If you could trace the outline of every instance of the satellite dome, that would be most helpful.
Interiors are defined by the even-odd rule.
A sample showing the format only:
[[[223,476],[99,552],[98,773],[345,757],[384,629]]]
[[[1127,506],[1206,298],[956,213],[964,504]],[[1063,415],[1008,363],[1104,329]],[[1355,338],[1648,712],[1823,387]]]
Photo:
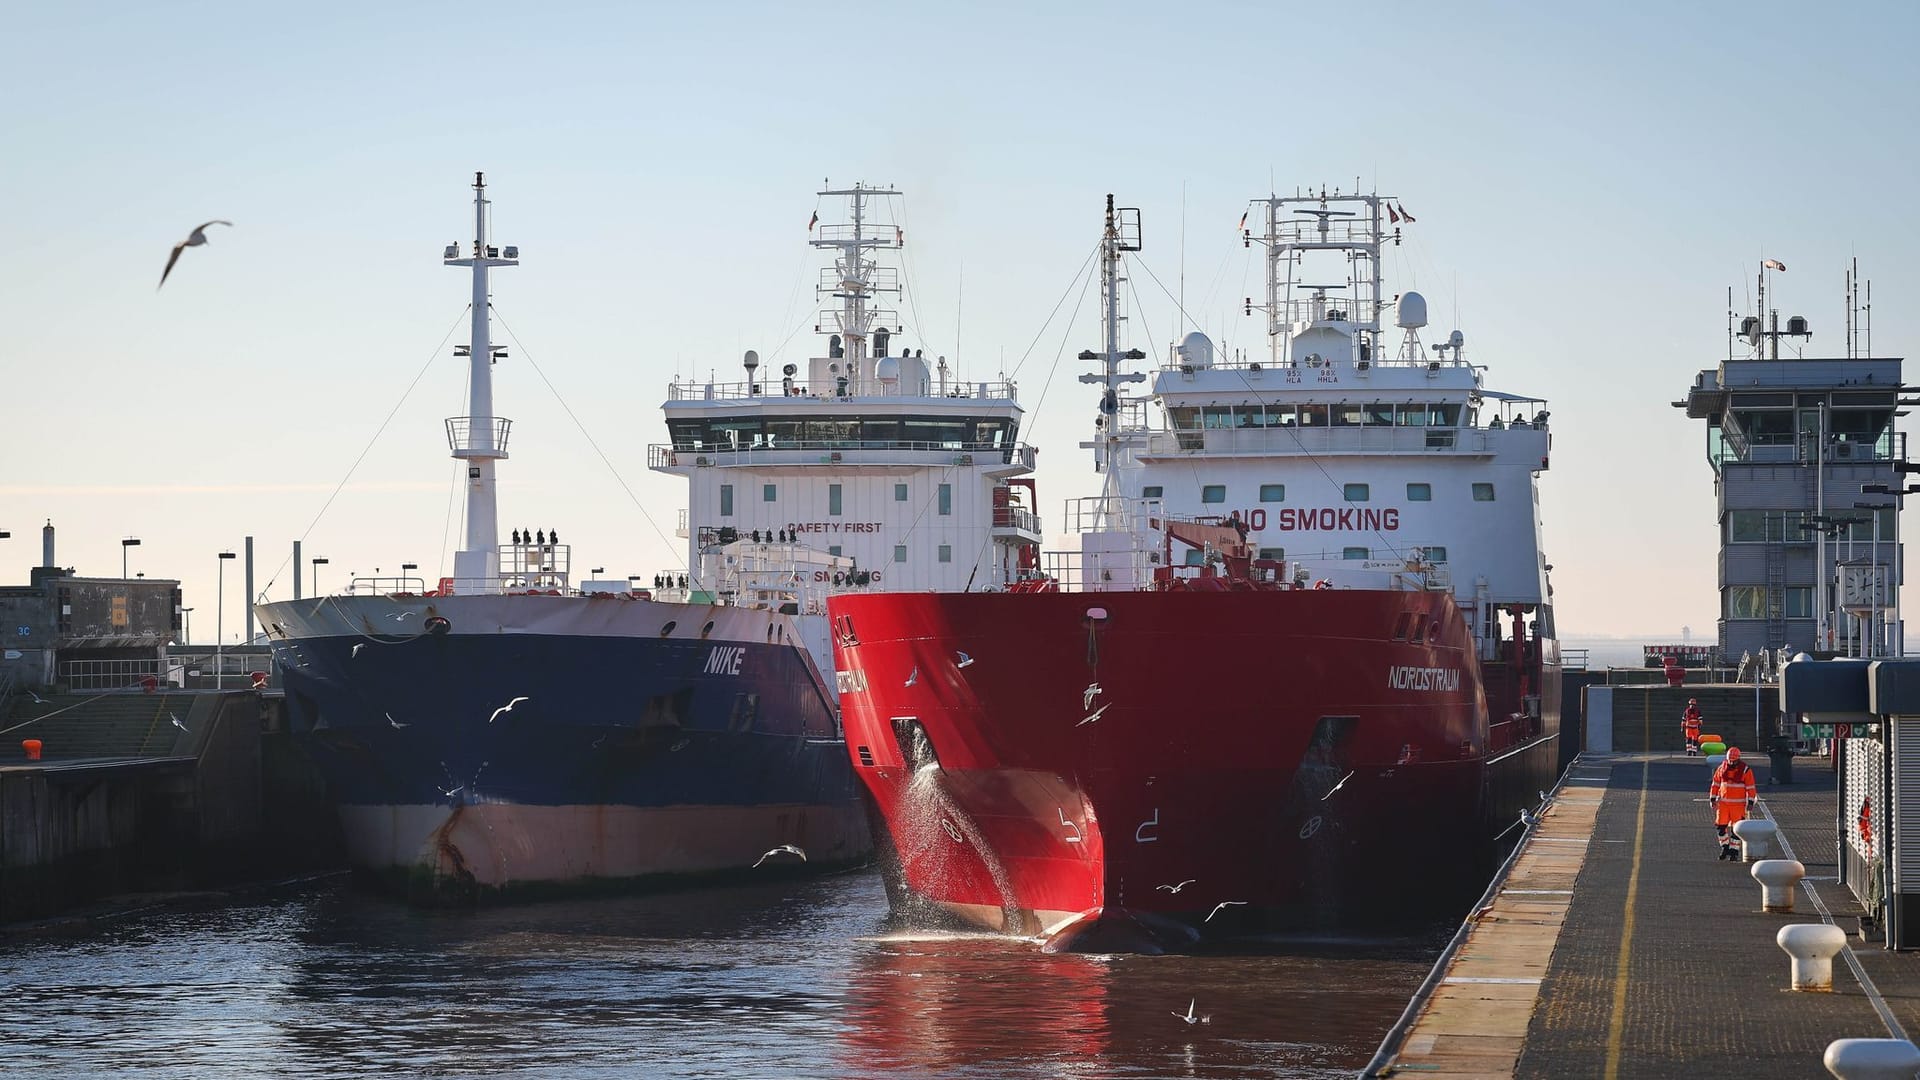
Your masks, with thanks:
[[[888,356],[877,361],[875,369],[875,375],[879,382],[890,388],[896,385],[900,377],[901,365],[899,358]]]
[[[1414,329],[1427,325],[1427,310],[1425,298],[1417,292],[1410,291],[1403,294],[1398,302],[1396,325],[1406,329]]]
[[[1214,347],[1210,339],[1203,333],[1196,331],[1187,334],[1178,347],[1178,352],[1184,364],[1203,369],[1212,367]]]

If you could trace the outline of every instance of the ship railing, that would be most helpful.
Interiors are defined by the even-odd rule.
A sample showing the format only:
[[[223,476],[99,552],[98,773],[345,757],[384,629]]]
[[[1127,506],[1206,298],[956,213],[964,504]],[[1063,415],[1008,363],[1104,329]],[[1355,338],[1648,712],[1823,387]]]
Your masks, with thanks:
[[[997,529],[1012,529],[1037,534],[1042,530],[1041,518],[1035,513],[1022,507],[1002,506],[993,509],[993,527]]]
[[[902,234],[892,225],[868,221],[857,227],[849,223],[816,225],[813,231],[817,241],[841,243],[859,240],[865,246],[892,249],[901,247]]]
[[[847,314],[838,308],[825,308],[818,310],[815,321],[816,331],[821,333],[858,334],[871,333],[874,328],[891,328],[892,333],[903,333],[903,326],[897,310],[868,306],[863,307],[859,315],[863,325],[855,326],[849,324]]]
[[[1376,242],[1372,221],[1363,214],[1352,217],[1331,217],[1326,222],[1326,232],[1322,234],[1319,220],[1314,217],[1282,218],[1276,223],[1275,242],[1287,245],[1369,245]],[[1258,227],[1250,227],[1249,231],[1255,239],[1265,239],[1265,233]],[[1283,206],[1281,213],[1287,212]]]
[[[346,591],[350,595],[423,595],[430,591],[425,578],[411,576],[370,576],[352,578]]]
[[[869,261],[866,266],[864,285],[868,293],[896,293],[900,291],[900,277],[897,267],[878,265]],[[825,292],[838,292],[850,284],[837,266],[820,267],[816,289]],[[870,236],[877,230],[868,229]]]
[[[570,586],[568,575],[561,573],[526,572],[522,573],[504,573],[494,576],[457,577],[447,576],[429,581],[417,578],[355,577],[345,595],[414,597],[434,597],[446,595],[491,595],[537,593],[541,594],[578,595]]]
[[[1589,669],[1590,659],[1590,650],[1584,647],[1576,648],[1564,648],[1560,649],[1561,665],[1563,671],[1585,671]]]
[[[475,434],[486,436],[487,430],[483,424],[476,433],[473,417],[469,416],[446,418],[445,423],[450,447],[456,457],[466,453],[478,452],[505,457],[511,429],[511,420],[501,417],[491,417],[492,442],[476,444],[470,441]]]
[[[1155,565],[1148,550],[1133,550],[1101,552],[1090,555],[1084,551],[1066,550],[1041,552],[1041,564],[1044,576],[1050,578],[1066,591],[1146,591],[1152,588]]]
[[[1065,505],[1066,531],[1071,534],[1095,532],[1126,531],[1140,534],[1154,527],[1153,521],[1166,518],[1163,500],[1109,496],[1090,496],[1069,500]]]
[[[1017,401],[1017,384],[1011,381],[970,381],[948,380],[943,387],[936,381],[925,394],[903,393],[896,387],[892,393],[885,393],[876,380],[868,378],[866,391],[850,387],[842,393],[837,386],[815,387],[815,393],[809,393],[804,380],[795,383],[792,395],[785,392],[780,377],[776,374],[753,382],[733,382],[671,383],[668,402],[738,401],[792,398],[827,400],[876,397],[1008,401]]]
[[[159,679],[161,672],[161,661],[157,656],[135,659],[103,660],[69,660],[61,663],[59,682],[72,692],[140,688],[146,679]]]
[[[648,448],[648,467],[656,470],[680,467],[718,467],[800,465],[884,464],[973,466],[997,464],[1023,470],[1035,468],[1036,450],[1026,443],[1005,444],[949,442],[797,440],[776,445],[739,448],[695,448],[653,443]]]
[[[1155,456],[1200,452],[1213,454],[1364,453],[1416,454],[1429,452],[1492,453],[1525,437],[1537,437],[1543,454],[1548,433],[1542,429],[1526,428],[1485,429],[1467,428],[1362,426],[1352,427],[1291,427],[1201,429],[1156,432],[1148,436],[1145,454]]]

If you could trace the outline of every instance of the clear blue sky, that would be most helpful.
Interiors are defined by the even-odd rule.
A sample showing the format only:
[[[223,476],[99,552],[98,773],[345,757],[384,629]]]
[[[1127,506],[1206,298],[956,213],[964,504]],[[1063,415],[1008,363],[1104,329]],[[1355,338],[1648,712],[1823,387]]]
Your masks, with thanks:
[[[440,419],[464,412],[462,363],[438,345],[467,302],[464,277],[438,265],[440,247],[468,234],[471,172],[488,171],[499,240],[522,246],[525,265],[496,278],[496,306],[524,348],[497,369],[498,412],[515,419],[514,456],[501,467],[503,527],[561,527],[583,566],[649,575],[681,560],[671,533],[682,485],[645,471],[645,446],[665,439],[658,407],[674,374],[734,373],[743,348],[770,354],[804,318],[817,261],[803,230],[821,180],[891,182],[905,189],[915,342],[985,379],[1033,350],[1018,376],[1041,461],[1042,510],[1057,524],[1059,500],[1095,489],[1081,440],[1094,410],[1072,354],[1098,342],[1089,304],[1071,333],[1035,337],[1096,238],[1104,193],[1145,210],[1148,267],[1177,292],[1184,258],[1187,305],[1227,347],[1263,345],[1237,303],[1259,280],[1233,229],[1248,197],[1307,184],[1362,185],[1399,196],[1419,218],[1388,282],[1427,293],[1436,323],[1458,324],[1493,387],[1550,398],[1556,450],[1541,492],[1564,634],[1711,634],[1715,610],[1713,493],[1700,430],[1667,404],[1725,352],[1725,288],[1740,299],[1761,257],[1782,258],[1781,309],[1813,319],[1816,353],[1842,350],[1842,274],[1853,255],[1874,282],[1876,353],[1912,352],[1917,243],[1915,5],[1379,5],[1319,9],[1200,3],[1031,6],[579,5],[41,6],[9,12],[9,62],[0,71],[0,299],[6,466],[0,480],[0,580],[24,581],[47,517],[61,527],[61,562],[86,573],[117,574],[122,536],[141,536],[133,569],[183,579],[201,640],[211,634],[216,551],[256,535],[264,586],[423,364],[431,367],[306,544],[331,560],[323,585],[412,561],[438,567],[459,526]],[[1141,274],[1133,342],[1157,357],[1178,328],[1172,303]],[[153,289],[170,245],[215,216],[236,222],[184,257],[163,292]],[[528,364],[543,369],[640,498],[642,515]],[[239,586],[229,580],[227,633],[239,624]],[[806,356],[804,332],[777,359]]]

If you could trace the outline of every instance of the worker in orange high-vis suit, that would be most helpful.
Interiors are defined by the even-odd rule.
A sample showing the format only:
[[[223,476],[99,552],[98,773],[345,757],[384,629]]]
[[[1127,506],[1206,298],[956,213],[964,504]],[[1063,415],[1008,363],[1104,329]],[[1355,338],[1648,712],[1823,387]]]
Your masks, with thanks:
[[[1751,768],[1744,763],[1737,747],[1729,747],[1722,763],[1714,772],[1709,789],[1710,799],[1715,808],[1716,830],[1721,845],[1719,859],[1739,861],[1739,850],[1732,829],[1733,824],[1746,818],[1757,797],[1757,788]]]
[[[1695,698],[1690,698],[1683,714],[1683,727],[1686,745],[1686,755],[1696,757],[1699,753],[1702,713]]]

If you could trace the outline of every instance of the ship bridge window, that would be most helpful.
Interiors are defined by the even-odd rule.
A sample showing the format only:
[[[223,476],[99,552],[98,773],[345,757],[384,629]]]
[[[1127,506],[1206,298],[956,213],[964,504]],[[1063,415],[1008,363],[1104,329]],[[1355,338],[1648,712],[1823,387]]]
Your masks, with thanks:
[[[1200,411],[1197,407],[1187,406],[1177,406],[1167,409],[1170,424],[1176,430],[1195,430],[1200,427],[1199,418]]]
[[[918,417],[905,419],[902,423],[903,438],[907,443],[924,444],[940,448],[957,449],[964,445],[969,435],[969,423],[965,419],[953,418]]]
[[[861,421],[849,419],[817,419],[807,421],[805,430],[808,441],[816,445],[832,448],[852,448],[858,446],[861,439]]]
[[[1235,426],[1233,408],[1228,406],[1207,406],[1202,409],[1202,424],[1207,429],[1227,429]]]
[[[1367,414],[1366,423],[1370,426],[1392,426],[1394,422],[1394,406],[1387,403],[1372,403],[1366,406]]]
[[[1290,405],[1268,405],[1264,411],[1265,427],[1296,427],[1299,421],[1298,414],[1294,406]]]
[[[1434,404],[1429,407],[1429,426],[1446,427],[1458,427],[1461,407],[1457,404]]]
[[[868,418],[861,421],[860,445],[870,448],[888,448],[899,441],[901,437],[899,421],[890,419],[882,420]]]
[[[1259,502],[1283,502],[1285,498],[1285,484],[1262,484],[1259,488]]]
[[[764,423],[759,417],[743,419],[715,419],[708,424],[708,437],[713,447],[725,449],[742,449],[764,444]]]
[[[671,440],[675,450],[701,450],[707,448],[704,423],[697,420],[670,420],[668,426]]]
[[[1472,484],[1472,496],[1474,501],[1495,501],[1495,492],[1493,483],[1487,482],[1477,482]]]
[[[1411,482],[1406,485],[1406,496],[1408,501],[1431,501],[1432,496],[1430,483],[1417,483]]]
[[[1222,484],[1210,484],[1202,486],[1201,500],[1203,504],[1219,504],[1226,502],[1226,486]]]
[[[1005,445],[1011,439],[1011,426],[1006,420],[980,420],[975,422],[975,436],[973,440],[976,444],[996,448]]]
[[[797,417],[770,417],[766,422],[768,445],[774,448],[797,448],[804,443],[806,430],[806,421]]]
[[[1367,421],[1369,410],[1359,404],[1338,403],[1330,408],[1331,425],[1335,427],[1343,427],[1360,426]],[[1388,407],[1388,414],[1391,415],[1391,407]]]
[[[1328,406],[1319,404],[1300,405],[1300,412],[1299,425],[1303,427],[1329,427],[1328,412]]]
[[[1423,404],[1400,405],[1397,414],[1397,421],[1399,426],[1428,426],[1430,419],[1431,406]]]

